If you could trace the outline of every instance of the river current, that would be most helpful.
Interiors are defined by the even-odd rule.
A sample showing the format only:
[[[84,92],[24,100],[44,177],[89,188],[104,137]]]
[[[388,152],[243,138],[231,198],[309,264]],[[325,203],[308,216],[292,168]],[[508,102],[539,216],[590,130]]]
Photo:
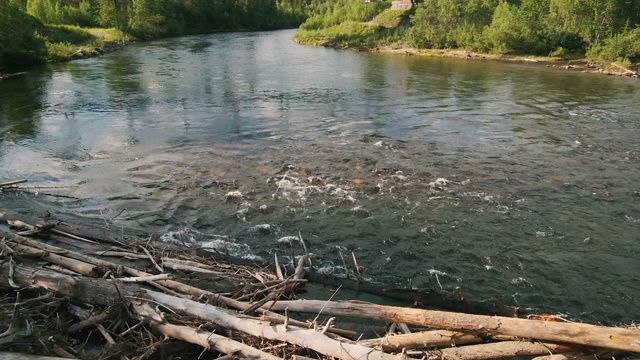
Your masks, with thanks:
[[[640,320],[640,85],[639,81],[553,69],[537,64],[363,53],[297,45],[291,41],[294,31],[200,35],[140,43],[101,57],[50,66],[0,82],[0,181],[28,178],[32,184],[72,186],[67,188],[0,193],[0,207],[35,215],[49,211],[60,218],[87,218],[94,222],[164,234],[165,241],[200,242],[234,254],[271,260],[276,252],[282,261],[304,251],[296,237],[302,236],[316,268],[339,275],[354,271],[352,252],[366,277],[387,283],[422,288],[461,289],[469,299],[480,301],[493,299],[579,320],[625,323]]]

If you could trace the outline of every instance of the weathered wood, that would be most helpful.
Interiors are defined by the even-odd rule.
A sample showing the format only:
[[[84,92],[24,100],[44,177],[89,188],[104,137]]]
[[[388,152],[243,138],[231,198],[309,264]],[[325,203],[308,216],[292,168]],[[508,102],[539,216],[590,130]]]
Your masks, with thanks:
[[[16,251],[15,256],[29,257],[33,257],[41,259],[81,274],[85,275],[89,275],[93,274],[98,276],[100,271],[94,265],[81,261],[62,256],[55,253],[46,251],[17,243],[11,243],[12,249]]]
[[[577,344],[638,352],[640,348],[640,329],[607,327],[588,324],[544,321],[495,316],[475,315],[431,310],[386,306],[357,301],[330,302],[315,300],[299,300],[295,301],[279,301],[275,303],[268,303],[263,306],[274,311],[282,311],[286,308],[294,312],[319,313],[322,308],[323,315],[346,316],[377,319],[382,321],[399,322],[423,326],[427,326],[449,330],[476,333],[482,336],[500,335]]]
[[[119,301],[125,301],[127,297],[137,297],[141,295],[139,288],[127,283],[116,283],[108,281],[104,279],[94,279],[85,277],[75,276],[59,273],[54,271],[18,265],[13,268],[13,281],[22,288],[37,289],[43,289],[75,299],[79,301],[95,305],[106,306],[112,305]],[[5,279],[5,281],[0,281],[0,288],[9,289],[13,289],[8,281],[10,266],[7,262],[0,265],[0,279]]]
[[[146,290],[146,297],[165,306],[179,313],[188,314],[211,321],[221,326],[264,338],[286,342],[314,350],[328,356],[346,360],[360,359],[377,360],[404,360],[408,358],[402,355],[392,355],[381,352],[362,345],[354,344],[335,340],[317,331],[291,327],[287,328],[283,325],[266,324],[257,320],[235,316],[221,310],[213,306],[185,299],[176,298],[157,292]]]
[[[639,73],[638,72],[627,68],[615,62],[613,62],[610,64],[628,74],[633,75],[639,75]]]
[[[613,359],[620,358],[625,355],[624,352],[614,350],[606,349],[599,349],[601,350],[582,352],[571,352],[559,354],[548,355],[538,356],[531,360],[598,360]]]
[[[58,247],[42,243],[33,239],[26,238],[0,229],[0,237],[4,237],[14,242],[46,251],[58,254],[73,259],[81,261],[97,266],[103,267],[114,270],[121,268],[126,275],[141,277],[149,276],[149,273],[125,266],[120,266],[114,263]],[[172,280],[161,280],[149,283],[152,285],[160,285],[180,293],[207,299],[212,303],[223,304],[231,308],[244,311],[250,307],[250,304],[230,298],[208,291]],[[272,319],[278,319],[284,323],[285,317],[277,313],[264,309],[256,309],[257,312]],[[352,331],[336,328],[330,328],[328,332],[343,336],[352,337],[358,336]],[[309,328],[310,325],[304,322],[293,319],[289,319],[289,324],[295,326],[305,328]]]
[[[118,301],[127,303],[133,300],[140,301],[148,299],[165,307],[186,314],[190,314],[216,323],[224,327],[244,332],[248,334],[273,340],[283,341],[312,349],[327,355],[340,359],[351,360],[355,358],[366,358],[372,360],[405,360],[404,356],[391,355],[360,345],[338,341],[316,331],[271,324],[250,318],[242,318],[238,315],[234,315],[208,304],[204,304],[148,290],[142,290],[132,285],[123,283],[119,284],[103,279],[91,279],[84,277],[62,274],[47,270],[42,270],[21,266],[17,266],[14,273],[14,281],[22,287],[27,288],[44,289],[68,296],[72,299],[97,305],[108,305]],[[0,264],[0,278],[8,278],[9,270],[9,264]],[[0,283],[0,287],[10,287],[9,283]]]
[[[28,182],[28,179],[22,179],[18,180],[5,182],[0,183],[0,189],[4,187],[8,187],[19,184],[23,183]]]
[[[576,350],[576,346],[564,345],[548,343],[521,341],[506,341],[500,342],[446,348],[429,352],[429,359],[443,359],[480,360],[498,359],[527,356],[533,356],[556,353],[574,351]]]
[[[280,360],[280,358],[234,340],[209,332],[202,331],[191,327],[172,324],[163,320],[161,315],[149,305],[145,303],[134,304],[133,303],[132,307],[141,320],[150,321],[151,326],[159,332],[168,337],[184,341],[201,346],[208,349],[213,348],[223,353],[234,356],[252,359],[275,360]]]
[[[416,349],[451,346],[458,346],[466,344],[478,343],[483,341],[482,337],[472,334],[443,330],[428,331],[397,335],[387,336],[380,338],[361,341],[362,344],[372,347],[381,347],[386,350],[390,350],[395,351],[405,349]]]
[[[66,329],[67,333],[72,333],[101,323],[107,319],[111,314],[106,311],[99,314],[83,320],[70,326]]]

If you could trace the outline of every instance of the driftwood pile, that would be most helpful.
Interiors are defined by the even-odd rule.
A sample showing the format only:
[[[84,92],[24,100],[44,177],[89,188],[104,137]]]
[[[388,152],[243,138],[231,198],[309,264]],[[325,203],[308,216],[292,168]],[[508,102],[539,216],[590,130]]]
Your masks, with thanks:
[[[264,268],[231,262],[224,255],[180,247],[157,241],[152,237],[145,240],[97,236],[47,218],[39,224],[18,219],[0,211],[0,304],[0,359],[241,359],[452,359],[461,360],[523,357],[541,359],[610,359],[640,352],[640,329],[633,327],[609,327],[570,322],[550,316],[536,315],[521,318],[513,310],[510,316],[484,315],[429,309],[438,308],[448,298],[427,292],[392,291],[361,280],[343,280],[322,276],[310,270],[307,257],[301,254],[294,268],[278,265]],[[357,301],[294,300],[311,283],[333,283],[405,299],[419,299],[408,307],[389,306]],[[460,300],[453,305],[461,308],[469,304]]]

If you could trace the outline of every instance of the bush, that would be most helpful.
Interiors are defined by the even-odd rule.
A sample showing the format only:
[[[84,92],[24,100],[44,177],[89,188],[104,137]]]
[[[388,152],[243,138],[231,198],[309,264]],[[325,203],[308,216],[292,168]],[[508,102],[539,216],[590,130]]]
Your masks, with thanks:
[[[54,62],[68,60],[73,53],[77,51],[77,47],[68,42],[56,42],[54,43],[48,43],[46,44],[48,55],[48,60]]]
[[[316,9],[312,11],[312,15],[299,27],[304,30],[315,30],[332,27],[347,21],[364,22],[371,20],[390,6],[390,3],[382,1],[378,2],[366,3],[362,0],[341,0],[337,2],[326,2],[318,5]]]
[[[632,30],[627,30],[612,37],[605,40],[602,44],[592,47],[587,54],[590,57],[600,58],[611,61],[621,61],[640,62],[640,27]]]

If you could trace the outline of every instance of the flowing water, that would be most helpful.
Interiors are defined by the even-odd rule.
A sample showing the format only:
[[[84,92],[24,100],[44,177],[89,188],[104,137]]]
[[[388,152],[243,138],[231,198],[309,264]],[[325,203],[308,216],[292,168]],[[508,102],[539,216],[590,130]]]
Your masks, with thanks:
[[[35,215],[48,210],[58,216],[82,216],[104,223],[165,234],[165,240],[202,242],[235,254],[272,259],[276,251],[284,262],[292,252],[303,253],[296,236],[301,234],[317,268],[340,275],[354,270],[352,252],[366,277],[403,286],[459,288],[472,300],[495,299],[577,319],[624,323],[640,320],[640,85],[637,81],[547,68],[542,65],[360,53],[297,45],[291,41],[293,31],[192,36],[137,44],[106,56],[51,66],[0,83],[0,181],[24,178],[41,185],[75,185],[64,189],[39,189],[36,194],[6,192],[0,195],[1,207]]]

